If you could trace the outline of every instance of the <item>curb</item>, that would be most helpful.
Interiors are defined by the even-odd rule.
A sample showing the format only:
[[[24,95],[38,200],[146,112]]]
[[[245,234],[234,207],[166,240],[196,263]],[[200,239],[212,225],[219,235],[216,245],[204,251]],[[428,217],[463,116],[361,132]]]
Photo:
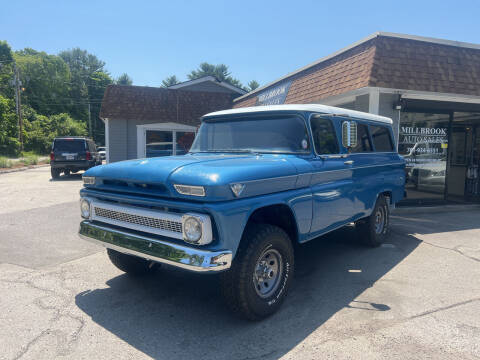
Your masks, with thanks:
[[[456,212],[480,210],[480,204],[472,204],[467,203],[463,204],[459,204],[443,205],[436,206],[402,207],[397,207],[392,211],[392,215],[397,215],[420,214],[442,213],[449,212]]]
[[[0,170],[0,174],[5,174],[14,172],[18,172],[27,170],[32,169],[43,167],[50,166],[50,164],[42,164],[40,165],[33,165],[25,167],[16,168],[14,169]]]

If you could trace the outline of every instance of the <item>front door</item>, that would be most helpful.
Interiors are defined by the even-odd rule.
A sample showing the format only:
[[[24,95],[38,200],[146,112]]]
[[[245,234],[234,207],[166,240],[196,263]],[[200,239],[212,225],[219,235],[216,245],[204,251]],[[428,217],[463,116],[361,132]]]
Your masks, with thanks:
[[[310,119],[316,157],[311,160],[313,171],[311,186],[313,197],[313,216],[311,228],[311,234],[320,234],[340,226],[353,216],[355,207],[354,200],[354,190],[352,176],[353,172],[346,155],[340,153],[339,138],[336,133],[334,125],[331,119],[317,115],[313,115]]]

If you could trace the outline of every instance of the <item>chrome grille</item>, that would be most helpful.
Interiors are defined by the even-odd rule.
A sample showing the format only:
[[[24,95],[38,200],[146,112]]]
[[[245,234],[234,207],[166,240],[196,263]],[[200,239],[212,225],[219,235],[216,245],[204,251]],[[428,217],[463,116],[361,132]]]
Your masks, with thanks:
[[[94,210],[96,217],[137,225],[171,232],[182,233],[182,223],[180,222],[156,218],[140,215],[136,215],[104,208],[94,206]]]

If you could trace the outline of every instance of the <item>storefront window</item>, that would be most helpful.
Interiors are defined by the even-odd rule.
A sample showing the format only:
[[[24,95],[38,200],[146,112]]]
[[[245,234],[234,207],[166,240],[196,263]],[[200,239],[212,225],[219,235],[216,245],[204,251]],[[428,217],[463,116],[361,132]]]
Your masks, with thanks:
[[[446,167],[447,162],[448,140],[448,133],[449,114],[414,113],[406,112],[401,114],[399,137],[399,153],[405,158],[406,164],[406,183],[407,199],[413,200],[444,199]]]

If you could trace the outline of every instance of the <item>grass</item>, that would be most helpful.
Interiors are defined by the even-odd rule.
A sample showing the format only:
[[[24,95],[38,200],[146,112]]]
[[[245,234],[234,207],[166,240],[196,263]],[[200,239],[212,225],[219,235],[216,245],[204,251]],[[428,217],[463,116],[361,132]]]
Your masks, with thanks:
[[[9,159],[5,157],[1,156],[0,157],[0,168],[11,168],[13,166],[13,162]]]
[[[25,157],[24,156],[23,163],[25,166],[36,165],[39,163],[39,159],[38,156],[34,155],[29,155]]]
[[[39,155],[33,152],[22,152],[20,159],[11,159],[4,156],[0,156],[0,168],[15,168],[35,165],[42,164],[50,164],[50,159],[45,156]]]

